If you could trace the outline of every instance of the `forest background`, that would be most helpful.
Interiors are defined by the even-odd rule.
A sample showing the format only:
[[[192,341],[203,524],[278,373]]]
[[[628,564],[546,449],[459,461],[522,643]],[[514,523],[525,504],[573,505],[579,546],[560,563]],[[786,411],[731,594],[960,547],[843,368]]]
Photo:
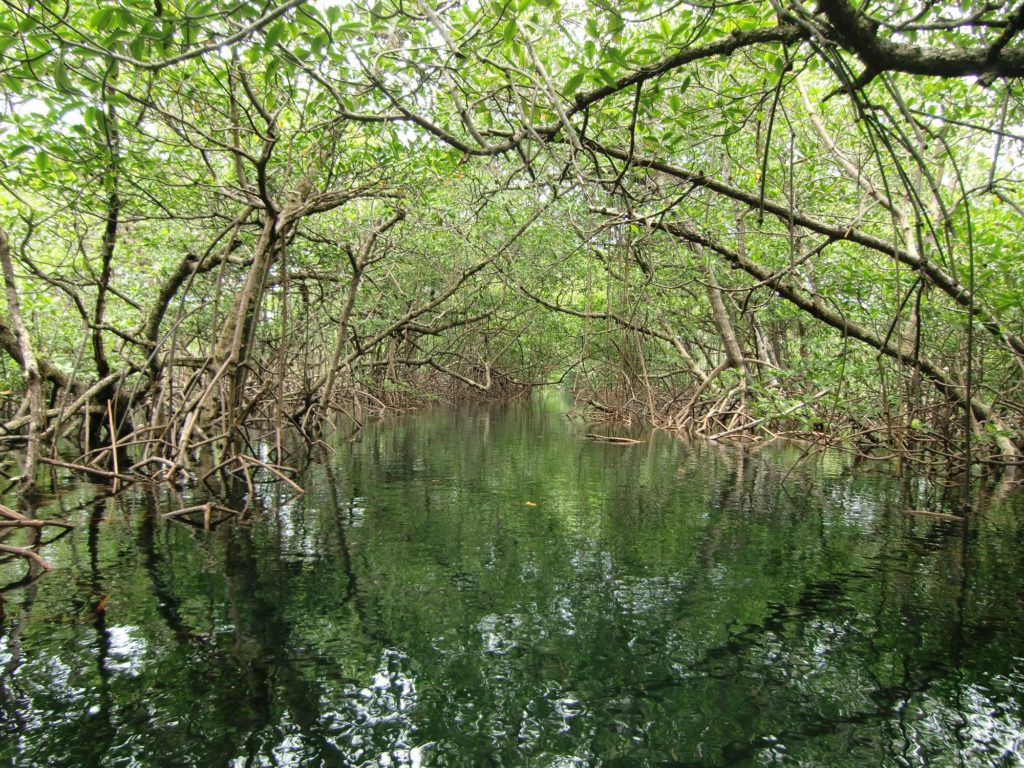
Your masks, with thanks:
[[[712,437],[756,440],[789,433],[925,472],[1017,465],[1024,436],[1024,266],[1018,252],[1024,229],[1023,5],[997,2],[617,2],[380,0],[372,3],[133,0],[99,3],[5,0],[0,5],[0,247],[7,301],[0,322],[3,441],[25,447],[18,485],[30,498],[40,463],[63,464],[114,484],[143,478],[189,483],[201,475],[196,463],[239,474],[256,467],[287,480],[292,434],[316,444],[329,430],[357,431],[364,413],[474,397],[511,397],[548,382],[569,386],[588,413]]]

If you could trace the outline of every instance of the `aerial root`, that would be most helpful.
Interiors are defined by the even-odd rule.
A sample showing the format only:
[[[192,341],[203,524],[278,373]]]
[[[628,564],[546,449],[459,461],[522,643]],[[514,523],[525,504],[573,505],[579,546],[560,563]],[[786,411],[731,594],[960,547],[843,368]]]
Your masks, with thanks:
[[[0,530],[4,531],[5,535],[17,529],[34,529],[38,538],[38,532],[45,527],[57,527],[67,530],[74,529],[73,525],[64,521],[52,520],[43,520],[31,518],[4,505],[0,504]],[[32,547],[39,546],[42,542],[37,542],[31,546],[17,546],[0,543],[0,552],[20,557],[35,563],[48,572],[53,567],[40,555]]]
[[[204,530],[210,530],[224,520],[230,517],[241,517],[244,513],[219,504],[208,502],[203,504],[191,506],[164,513],[160,516],[167,519],[186,518],[195,515],[201,515]],[[225,513],[223,517],[213,521],[213,512]]]

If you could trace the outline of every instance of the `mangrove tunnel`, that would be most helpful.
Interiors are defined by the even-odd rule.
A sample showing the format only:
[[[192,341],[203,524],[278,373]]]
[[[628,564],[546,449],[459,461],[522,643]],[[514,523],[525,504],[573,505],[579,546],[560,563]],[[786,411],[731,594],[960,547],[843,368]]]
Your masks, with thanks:
[[[104,624],[110,592],[101,556],[114,518],[175,642],[248,669],[247,685],[266,689],[228,730],[253,734],[284,700],[322,765],[368,764],[327,736],[316,685],[298,656],[272,668],[266,649],[294,642],[288,598],[267,586],[268,525],[317,501],[336,516],[316,524],[343,601],[386,653],[377,672],[411,697],[412,674],[386,592],[388,554],[358,556],[365,483],[410,482],[426,451],[463,451],[437,430],[428,444],[381,448],[416,419],[446,419],[451,441],[492,439],[464,424],[493,424],[497,433],[539,407],[545,436],[560,423],[599,496],[595,456],[634,456],[630,512],[696,504],[667,486],[702,481],[676,450],[711,456],[705,503],[747,512],[743,487],[786,520],[810,563],[830,560],[793,519],[805,492],[827,506],[806,513],[834,534],[823,486],[879,483],[846,499],[854,517],[872,504],[901,510],[875,534],[886,589],[913,603],[891,561],[910,525],[945,533],[912,546],[943,551],[965,582],[955,597],[964,634],[971,552],[992,538],[985,515],[1016,497],[1024,440],[1024,6],[1004,0],[951,3],[890,0],[0,0],[0,255],[6,297],[0,310],[0,563],[29,615],[34,591],[73,572],[106,660],[117,637]],[[618,753],[614,741],[561,753],[552,740],[536,765],[736,765],[786,759],[770,743],[711,738],[711,752]],[[203,579],[202,554],[160,537],[186,535],[226,544],[216,555],[243,639],[232,649],[194,622],[199,585],[180,593],[167,558],[193,558],[190,578]],[[816,630],[780,578],[730,621],[797,634]],[[946,677],[907,660],[906,680],[872,684],[875,697],[828,715],[849,727]],[[862,562],[855,534],[843,527],[842,554],[850,566],[801,581],[807,604],[830,606],[858,580],[881,565]],[[525,473],[499,490],[558,530],[552,549],[521,535],[571,592],[560,558],[569,522],[548,515]],[[770,639],[737,626],[733,635],[712,635],[698,668],[720,676],[723,653],[765,653]],[[513,764],[521,753],[458,750],[436,735],[434,764]],[[709,564],[740,533],[731,517],[695,530]],[[229,750],[184,758],[191,765],[274,762],[250,742],[249,762]],[[0,664],[18,668],[20,633],[4,626],[0,591]],[[860,755],[875,764],[916,765],[920,752],[893,748]],[[434,477],[439,488],[455,476],[465,492],[488,485],[461,464]],[[938,748],[935,764],[986,764],[959,730],[960,763]],[[681,622],[669,577],[648,597]],[[444,554],[461,565],[444,578],[483,580],[464,553]],[[119,722],[104,698],[100,740],[113,745]],[[477,552],[527,573],[502,542]],[[603,554],[587,549],[579,567],[600,581]],[[842,764],[834,740],[827,754],[805,753],[801,764]],[[560,705],[567,730],[581,710],[579,691]],[[494,651],[526,625],[493,625]],[[679,563],[650,538],[652,569]],[[391,746],[387,765],[428,759]],[[94,683],[114,697],[109,658]],[[1019,764],[1020,730],[999,765]],[[878,612],[882,635],[894,634],[888,602]],[[588,644],[628,654],[618,635]],[[475,621],[507,622],[517,612],[496,610]],[[546,471],[546,464],[511,453],[506,460]],[[601,689],[611,710],[632,697]],[[465,519],[469,548],[487,538]],[[1022,705],[1019,667],[1008,700]],[[749,468],[770,455],[783,469]],[[634,604],[609,586],[610,605]],[[555,612],[533,629],[554,633]],[[655,498],[645,476],[667,484]],[[655,631],[666,649],[681,638]]]

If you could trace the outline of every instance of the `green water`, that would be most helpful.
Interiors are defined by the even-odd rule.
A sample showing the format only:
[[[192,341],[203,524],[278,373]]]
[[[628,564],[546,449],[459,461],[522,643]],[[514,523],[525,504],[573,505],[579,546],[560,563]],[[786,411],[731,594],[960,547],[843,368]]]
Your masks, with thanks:
[[[660,433],[635,446],[590,443],[551,399],[528,404],[424,414],[370,425],[361,441],[311,465],[300,479],[308,493],[294,500],[280,486],[260,485],[264,510],[245,523],[223,523],[210,533],[158,516],[197,499],[137,488],[113,500],[70,481],[48,508],[62,507],[79,528],[43,550],[56,569],[35,584],[3,593],[0,618],[0,764],[41,766],[432,766],[1024,766],[1024,502],[1017,491],[990,500],[968,528],[904,512],[930,502],[928,486],[853,467],[838,455],[799,463],[798,448],[688,445]],[[0,584],[20,579],[24,564],[0,564]]]

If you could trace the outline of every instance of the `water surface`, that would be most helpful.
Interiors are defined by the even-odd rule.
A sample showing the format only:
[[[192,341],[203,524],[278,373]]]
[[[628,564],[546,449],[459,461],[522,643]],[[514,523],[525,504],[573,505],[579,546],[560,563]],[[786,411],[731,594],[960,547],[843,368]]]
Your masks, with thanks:
[[[526,404],[437,412],[373,423],[356,445],[341,444],[299,478],[307,494],[295,500],[281,486],[261,485],[261,511],[245,523],[225,522],[209,532],[159,516],[199,498],[135,489],[114,499],[69,482],[56,501],[79,528],[43,551],[56,570],[29,587],[6,592],[0,608],[0,763],[15,765],[206,766],[755,766],[1021,766],[1024,743],[1024,504],[1018,494],[990,500],[969,526],[906,514],[936,501],[928,485],[854,467],[837,455],[802,461],[798,448],[689,445],[660,433],[635,446],[590,443],[551,399]],[[22,563],[0,564],[2,583],[21,578]]]

